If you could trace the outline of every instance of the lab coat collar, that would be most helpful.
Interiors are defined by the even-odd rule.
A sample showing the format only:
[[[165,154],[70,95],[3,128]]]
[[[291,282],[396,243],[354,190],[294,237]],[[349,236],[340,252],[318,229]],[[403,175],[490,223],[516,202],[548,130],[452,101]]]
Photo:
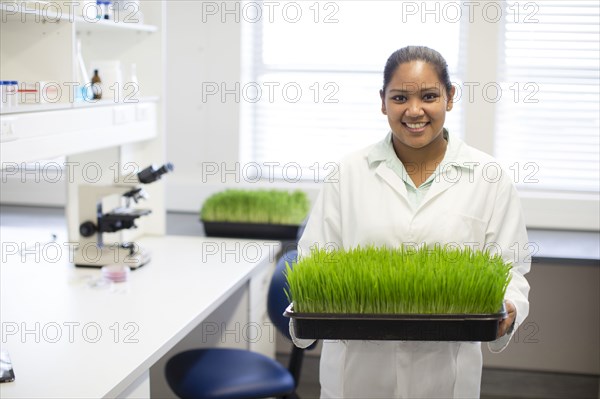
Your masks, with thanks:
[[[469,147],[461,140],[457,137],[450,137],[448,133],[447,137],[448,143],[445,155],[438,169],[443,173],[449,172],[449,167],[465,169],[471,171],[477,165],[473,162],[473,158],[468,149]]]
[[[444,128],[444,135],[448,142],[445,156],[436,171],[435,184],[432,185],[419,208],[421,208],[434,197],[440,194],[458,181],[454,177],[459,173],[463,172],[455,169],[463,169],[470,171],[475,167],[476,163],[472,162],[473,158],[469,151],[469,147],[461,140],[457,137],[450,138],[448,131]],[[398,159],[392,144],[392,132],[390,131],[383,140],[375,144],[369,151],[367,155],[367,159],[369,166],[375,168],[376,173],[404,198],[408,200],[407,190],[402,177],[392,170],[388,163],[393,159]],[[403,167],[401,172],[406,173]]]
[[[448,142],[446,153],[438,169],[443,173],[450,167],[461,168],[468,170],[472,170],[474,166],[472,159],[469,155],[468,148],[458,137],[451,137],[446,129],[444,129],[444,134]],[[373,167],[375,163],[389,161],[391,157],[397,157],[393,148],[392,141],[392,132],[390,131],[383,140],[375,144],[370,150],[367,155],[367,159],[370,167]]]
[[[375,168],[375,173],[379,176],[399,194],[408,202],[408,194],[404,179],[410,179],[400,161],[397,157],[392,144],[392,133],[390,131],[383,140],[375,144],[367,154],[367,159],[369,166]],[[398,162],[400,171],[403,175],[402,177],[393,169],[391,163],[394,162]]]
[[[390,155],[390,148],[393,152],[393,148],[391,140],[392,135],[391,130],[384,139],[374,145],[368,153],[367,158],[370,167],[374,164],[374,163],[387,160]]]
[[[448,143],[445,156],[436,171],[435,182],[427,192],[425,197],[419,206],[417,212],[424,207],[433,199],[448,189],[455,184],[461,179],[470,179],[467,176],[475,167],[478,163],[473,161],[473,154],[470,152],[469,147],[463,141],[456,137],[447,137]]]
[[[375,173],[379,176],[388,184],[409,203],[408,194],[405,182],[403,180],[397,173],[388,166],[386,162],[380,162],[375,169]]]

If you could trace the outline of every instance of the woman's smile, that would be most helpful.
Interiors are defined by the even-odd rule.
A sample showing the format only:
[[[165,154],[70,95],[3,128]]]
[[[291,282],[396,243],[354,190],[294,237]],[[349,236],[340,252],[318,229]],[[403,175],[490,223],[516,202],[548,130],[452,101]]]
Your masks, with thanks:
[[[419,133],[423,132],[426,128],[427,125],[429,125],[429,122],[402,122],[402,123],[409,132],[414,133]]]

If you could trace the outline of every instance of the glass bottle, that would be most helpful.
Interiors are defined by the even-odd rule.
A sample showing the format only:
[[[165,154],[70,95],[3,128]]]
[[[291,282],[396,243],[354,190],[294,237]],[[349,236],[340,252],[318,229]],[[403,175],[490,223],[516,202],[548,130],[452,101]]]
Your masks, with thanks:
[[[101,80],[99,76],[99,72],[98,69],[94,69],[94,74],[91,80],[92,86],[93,98],[94,100],[98,100],[102,98],[102,95]]]

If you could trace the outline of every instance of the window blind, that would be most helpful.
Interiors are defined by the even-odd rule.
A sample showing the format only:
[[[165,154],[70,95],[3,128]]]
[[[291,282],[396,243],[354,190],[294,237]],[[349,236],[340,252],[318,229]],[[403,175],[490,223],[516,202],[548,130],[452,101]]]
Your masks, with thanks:
[[[598,1],[552,1],[523,2],[507,1],[505,7],[499,74],[505,97],[498,103],[495,138],[495,153],[521,189],[582,192],[600,192],[600,186],[600,23],[600,6]]]
[[[272,22],[263,15],[259,23],[244,23],[242,30],[242,70],[245,74],[242,86],[248,89],[242,100],[242,160],[246,162],[267,163],[282,166],[289,163],[302,166],[302,179],[324,179],[330,163],[335,162],[344,155],[378,141],[388,133],[389,127],[386,117],[382,114],[379,94],[383,81],[383,70],[386,60],[392,52],[407,45],[426,45],[440,52],[448,62],[452,81],[460,85],[463,79],[463,32],[464,19],[423,24],[421,14],[407,14],[407,8],[401,2],[379,1],[342,2],[294,2],[302,7],[302,18],[292,24],[274,13]],[[452,134],[463,136],[463,111],[460,101],[447,116],[446,126]],[[276,2],[283,9],[287,2]]]

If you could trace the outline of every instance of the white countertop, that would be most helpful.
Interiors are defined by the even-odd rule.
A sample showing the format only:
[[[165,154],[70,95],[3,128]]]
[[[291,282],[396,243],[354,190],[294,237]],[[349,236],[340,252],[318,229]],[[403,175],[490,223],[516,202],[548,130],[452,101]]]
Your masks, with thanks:
[[[52,262],[59,244],[42,244],[38,251],[11,255],[10,247],[4,247],[0,276],[0,320],[2,324],[1,346],[10,353],[16,377],[15,382],[0,384],[0,398],[59,397],[63,398],[110,397],[118,395],[215,309],[230,295],[246,283],[252,274],[274,260],[280,243],[194,237],[165,236],[144,238],[138,243],[152,251],[152,263],[130,273],[128,282],[96,285],[100,277],[100,269],[76,268],[63,260]],[[67,247],[63,245],[63,255],[68,254]]]

